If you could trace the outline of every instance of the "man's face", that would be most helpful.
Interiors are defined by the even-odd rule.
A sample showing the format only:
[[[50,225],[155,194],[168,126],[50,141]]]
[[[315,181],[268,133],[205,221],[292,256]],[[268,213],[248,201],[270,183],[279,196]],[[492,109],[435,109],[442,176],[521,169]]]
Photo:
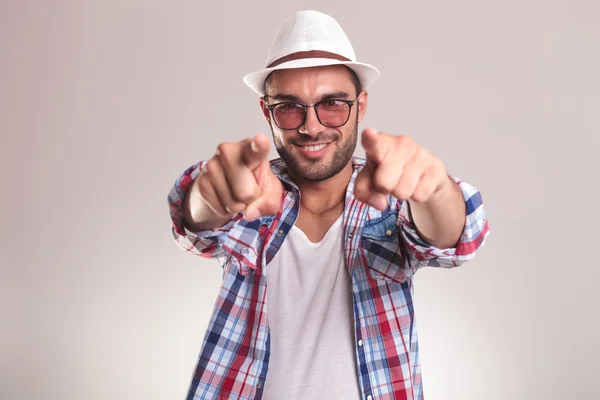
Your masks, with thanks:
[[[292,174],[309,181],[323,181],[339,173],[349,163],[356,147],[358,124],[362,119],[366,110],[367,92],[362,92],[358,101],[351,106],[347,123],[337,128],[329,128],[320,123],[314,108],[308,108],[304,124],[295,130],[282,129],[272,120],[272,116],[266,106],[284,101],[293,101],[310,105],[322,100],[356,100],[356,89],[352,81],[350,73],[345,66],[327,66],[289,70],[279,70],[272,74],[267,90],[267,103],[261,102],[263,112],[268,121],[272,131],[275,147]],[[327,124],[324,111],[320,111],[321,120]]]

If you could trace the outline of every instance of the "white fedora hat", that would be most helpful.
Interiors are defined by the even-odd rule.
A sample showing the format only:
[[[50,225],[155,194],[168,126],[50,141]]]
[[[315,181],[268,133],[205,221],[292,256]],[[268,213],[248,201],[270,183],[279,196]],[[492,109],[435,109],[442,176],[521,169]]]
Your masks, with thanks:
[[[346,65],[356,73],[364,90],[369,87],[380,77],[380,72],[374,66],[357,61],[353,47],[341,26],[334,18],[321,12],[310,10],[296,12],[284,20],[280,25],[268,55],[265,68],[248,74],[243,77],[244,83],[259,95],[264,96],[264,82],[268,75],[275,70],[333,65]]]

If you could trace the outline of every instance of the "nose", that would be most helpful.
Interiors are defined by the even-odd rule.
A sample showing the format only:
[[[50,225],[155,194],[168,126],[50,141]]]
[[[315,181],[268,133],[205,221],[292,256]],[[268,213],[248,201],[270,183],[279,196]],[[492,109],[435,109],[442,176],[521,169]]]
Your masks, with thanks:
[[[300,128],[300,133],[307,134],[311,136],[316,136],[324,128],[319,121],[317,117],[315,107],[308,107],[306,112],[306,116],[304,124]]]

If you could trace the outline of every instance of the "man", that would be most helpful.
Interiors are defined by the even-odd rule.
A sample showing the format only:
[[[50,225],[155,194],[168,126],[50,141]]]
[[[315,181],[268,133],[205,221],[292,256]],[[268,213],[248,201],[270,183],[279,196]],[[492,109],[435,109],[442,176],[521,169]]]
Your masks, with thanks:
[[[211,158],[193,165],[181,175],[168,196],[175,240],[183,249],[203,257],[219,259],[224,269],[223,282],[208,329],[187,399],[423,399],[423,393],[413,303],[413,275],[423,266],[456,267],[473,257],[489,231],[479,192],[466,183],[448,175],[442,162],[409,137],[366,129],[360,136],[367,160],[352,156],[358,140],[358,125],[367,111],[367,88],[379,77],[378,69],[356,61],[352,45],[335,19],[313,10],[296,13],[281,23],[265,69],[244,76],[245,83],[260,95],[260,106],[281,159],[268,161],[269,139],[262,133],[235,143],[221,143]]]

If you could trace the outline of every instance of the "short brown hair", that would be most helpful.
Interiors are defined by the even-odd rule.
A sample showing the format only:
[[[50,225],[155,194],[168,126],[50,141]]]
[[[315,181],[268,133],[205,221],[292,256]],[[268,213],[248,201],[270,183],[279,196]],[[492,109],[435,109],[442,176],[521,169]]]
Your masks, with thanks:
[[[355,71],[349,67],[345,66],[348,71],[349,71],[352,82],[355,88],[356,94],[356,96],[358,96],[362,90],[362,86],[358,77]],[[264,82],[263,89],[263,91],[266,95],[267,91],[268,85],[270,82],[270,80],[274,71],[267,76],[267,77]]]

